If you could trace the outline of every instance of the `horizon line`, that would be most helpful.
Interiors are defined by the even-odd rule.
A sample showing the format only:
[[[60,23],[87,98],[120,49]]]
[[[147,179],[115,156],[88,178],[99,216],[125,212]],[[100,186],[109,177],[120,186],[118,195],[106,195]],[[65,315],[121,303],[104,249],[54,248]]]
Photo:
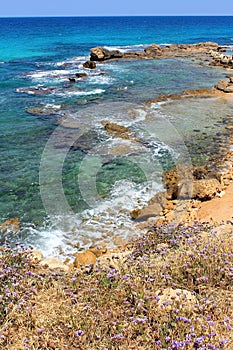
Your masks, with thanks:
[[[150,15],[146,14],[138,15],[124,15],[126,14],[118,15],[109,15],[105,14],[107,15],[33,15],[7,16],[9,15],[4,16],[0,16],[0,18],[81,18],[90,17],[94,18],[99,17],[99,18],[104,17],[233,17],[233,14],[182,14],[162,14]]]

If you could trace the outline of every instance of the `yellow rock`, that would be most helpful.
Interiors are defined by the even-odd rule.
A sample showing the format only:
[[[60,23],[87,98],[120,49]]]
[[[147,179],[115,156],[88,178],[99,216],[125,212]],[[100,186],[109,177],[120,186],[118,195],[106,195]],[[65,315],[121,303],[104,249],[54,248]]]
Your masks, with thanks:
[[[18,232],[19,230],[19,219],[17,218],[11,218],[7,220],[1,224],[0,225],[0,231],[5,231],[9,230],[13,232]]]
[[[30,258],[33,260],[35,260],[39,262],[43,259],[43,255],[41,251],[37,250],[33,250],[30,254]]]
[[[91,265],[91,264],[95,266],[96,264],[96,256],[92,251],[88,250],[87,251],[80,253],[75,254],[74,257],[75,255],[74,267],[78,268],[82,266]]]
[[[102,249],[98,248],[89,248],[88,251],[92,252],[97,258],[101,256],[107,252],[107,249],[105,248]]]
[[[68,271],[69,269],[69,267],[63,263],[63,262],[56,258],[47,258],[43,260],[40,263],[41,266],[50,268],[51,269],[59,269],[64,271]]]

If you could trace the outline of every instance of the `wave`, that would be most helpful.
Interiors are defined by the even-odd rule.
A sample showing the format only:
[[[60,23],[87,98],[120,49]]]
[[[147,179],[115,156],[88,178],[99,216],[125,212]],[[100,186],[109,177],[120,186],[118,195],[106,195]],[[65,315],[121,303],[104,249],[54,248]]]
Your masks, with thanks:
[[[90,74],[89,78],[89,82],[92,84],[105,85],[110,85],[114,82],[114,78],[111,77],[107,75],[99,74],[97,75],[93,75],[91,76]]]
[[[59,110],[61,109],[62,105],[58,105],[50,103],[48,103],[44,105],[44,108],[50,109]]]
[[[64,260],[68,255],[72,260],[72,254],[78,251],[74,246],[79,246],[79,250],[87,249],[91,246],[95,246],[99,243],[106,245],[109,249],[117,246],[117,239],[124,239],[129,241],[140,233],[132,222],[130,215],[130,211],[136,204],[140,207],[144,206],[152,196],[162,189],[162,185],[158,182],[154,182],[149,184],[138,185],[129,180],[125,179],[115,183],[108,199],[96,201],[96,204],[90,209],[84,210],[83,212],[72,215],[60,216],[55,216],[50,218],[50,226],[39,231],[31,227],[31,234],[37,236],[36,241],[36,248],[40,249],[45,256],[58,256],[62,258],[61,251],[64,255]],[[69,242],[73,242],[71,246]]]
[[[104,48],[108,49],[106,50],[114,51],[112,50],[117,50],[123,53],[128,52],[138,51],[142,51],[149,45],[147,44],[136,44],[134,45],[117,46],[104,46]]]
[[[105,90],[101,89],[93,89],[95,90],[87,91],[68,91],[58,92],[54,91],[53,94],[61,96],[82,96],[91,95],[100,94],[105,92]]]
[[[67,81],[69,76],[76,73],[78,71],[76,70],[41,70],[39,71],[32,72],[25,74],[24,73],[24,77],[29,78],[35,81],[51,81],[51,78],[54,82],[54,80],[59,81]]]
[[[53,66],[62,67],[62,66],[66,66],[70,64],[73,65],[79,63],[83,63],[90,58],[88,57],[90,56],[78,56],[71,58],[61,61],[54,63],[52,63]]]

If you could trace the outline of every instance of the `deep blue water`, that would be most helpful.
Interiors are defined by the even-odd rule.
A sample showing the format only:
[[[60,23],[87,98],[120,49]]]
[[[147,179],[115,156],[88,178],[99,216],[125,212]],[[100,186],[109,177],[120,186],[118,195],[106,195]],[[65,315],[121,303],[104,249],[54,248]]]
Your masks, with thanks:
[[[36,18],[0,18],[1,61],[5,61],[36,57],[45,57],[52,56],[54,59],[67,56],[88,54],[89,48],[93,46],[114,45],[129,45],[159,43],[192,43],[202,41],[216,41],[221,45],[232,45],[233,41],[233,17],[229,16],[196,17],[189,16],[185,17],[100,17]]]
[[[124,50],[142,50],[149,44],[193,43],[203,41],[213,41],[230,48],[233,43],[233,17],[97,17],[70,18],[0,18],[0,128],[1,132],[0,155],[0,220],[19,216],[23,229],[18,238],[41,247],[46,251],[45,244],[50,244],[52,248],[58,245],[65,246],[66,239],[80,241],[91,239],[86,237],[85,233],[95,232],[94,237],[101,237],[121,226],[127,231],[132,224],[125,221],[129,211],[137,201],[137,193],[141,193],[146,176],[132,157],[143,151],[129,149],[130,145],[122,145],[130,151],[119,153],[119,145],[105,134],[101,123],[103,120],[112,121],[130,127],[146,139],[145,130],[151,128],[152,117],[144,118],[142,103],[164,93],[178,93],[187,88],[211,87],[227,73],[220,69],[201,66],[198,62],[191,62],[186,59],[115,61],[97,65],[97,69],[92,71],[85,70],[82,65],[89,58],[90,48],[97,46],[104,46]],[[160,109],[154,112],[158,118],[164,113],[171,120],[182,121],[175,126],[185,141],[193,146],[192,160],[197,149],[192,145],[201,141],[197,138],[190,141],[193,128],[206,128],[210,125],[215,124],[228,113],[231,107],[219,104],[212,111],[213,102],[203,107],[201,103],[192,107],[188,105],[183,109],[178,104],[168,111]],[[150,144],[147,160],[150,164],[150,157],[158,160],[162,170],[173,163],[168,155],[171,150],[165,142],[159,142],[150,135],[146,141]],[[57,186],[56,169],[49,166],[60,157],[65,149],[67,152],[61,173],[61,180],[66,199],[72,209],[72,220],[68,217],[62,196],[54,195]],[[44,195],[39,179],[45,146],[50,139],[53,143],[54,160],[49,158],[49,165],[42,178],[51,197],[50,206],[55,207],[48,209]],[[57,116],[43,116],[33,115],[26,112],[30,108],[41,108],[57,110]],[[92,181],[96,181],[97,191],[100,196],[96,201],[89,201],[85,192],[89,186],[92,192]],[[85,72],[88,76],[71,85],[68,78],[78,72]],[[33,88],[50,87],[55,89],[48,94],[33,94]],[[77,125],[59,126],[58,117],[72,119]],[[85,141],[72,148],[72,143],[78,140],[85,127]],[[97,163],[101,156],[101,165],[94,174],[91,164]],[[158,171],[153,183],[159,188],[161,171]],[[31,93],[22,93],[22,88],[32,88]],[[207,163],[209,158],[202,154],[197,155]],[[60,215],[56,219],[47,217],[52,213]],[[106,203],[98,204],[101,197],[106,199]],[[86,164],[87,155],[91,157],[91,162]],[[108,213],[107,218],[103,218],[102,212]],[[92,218],[99,215],[99,222]],[[190,111],[190,107],[195,111],[195,116]],[[185,122],[190,114],[190,123]],[[218,132],[213,127],[210,133]],[[84,212],[88,208],[94,212]],[[119,214],[124,206],[123,214]],[[123,193],[121,200],[116,202]],[[112,205],[112,212],[108,210]],[[80,178],[83,182],[84,190]]]

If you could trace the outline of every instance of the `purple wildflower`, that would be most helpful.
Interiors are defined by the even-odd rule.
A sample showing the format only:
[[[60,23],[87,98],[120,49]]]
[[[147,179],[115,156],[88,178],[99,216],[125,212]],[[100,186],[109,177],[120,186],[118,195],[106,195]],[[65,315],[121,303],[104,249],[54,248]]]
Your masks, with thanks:
[[[75,336],[78,337],[82,336],[84,333],[82,330],[78,330],[75,332]]]

